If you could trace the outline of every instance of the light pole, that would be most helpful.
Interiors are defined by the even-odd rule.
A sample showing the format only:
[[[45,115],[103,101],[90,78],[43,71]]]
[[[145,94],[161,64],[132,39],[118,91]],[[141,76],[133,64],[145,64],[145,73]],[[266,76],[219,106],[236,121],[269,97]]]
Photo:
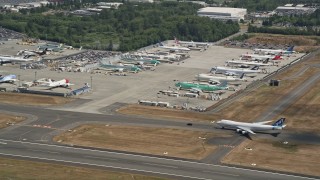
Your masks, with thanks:
[[[37,71],[35,71],[35,77],[34,81],[38,80],[37,79]]]
[[[91,84],[90,82],[91,91],[93,89],[92,80],[93,82],[93,78],[94,77],[90,76]]]
[[[20,75],[18,75],[18,79],[19,85],[18,87],[20,87]]]

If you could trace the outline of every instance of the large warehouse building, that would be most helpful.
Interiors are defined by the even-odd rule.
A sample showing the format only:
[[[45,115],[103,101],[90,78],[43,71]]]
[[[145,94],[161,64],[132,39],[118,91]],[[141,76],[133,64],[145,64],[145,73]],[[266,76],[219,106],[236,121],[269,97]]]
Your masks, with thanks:
[[[247,11],[246,9],[238,8],[218,7],[206,7],[198,10],[197,14],[199,15],[197,16],[203,16],[208,17],[213,19],[217,19],[227,21],[225,20],[239,21],[244,18],[247,13]]]

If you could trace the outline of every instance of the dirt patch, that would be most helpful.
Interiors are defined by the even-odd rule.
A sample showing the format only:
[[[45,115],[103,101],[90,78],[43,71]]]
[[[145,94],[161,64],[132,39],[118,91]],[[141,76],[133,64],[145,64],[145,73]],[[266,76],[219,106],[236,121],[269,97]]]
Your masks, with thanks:
[[[15,116],[13,115],[0,113],[0,129],[3,128],[10,126],[10,125],[18,123],[23,121],[26,120],[26,117],[19,116]]]
[[[192,159],[202,159],[214,151],[218,147],[216,146],[207,144],[206,140],[217,136],[222,137],[227,135],[196,131],[178,129],[160,128],[129,126],[119,126],[115,125],[109,126],[89,124],[90,125],[83,125],[76,128],[71,132],[66,132],[61,135],[54,137],[54,141],[61,142],[67,144],[71,144],[89,147],[95,147],[140,153],[183,158]]]
[[[283,142],[276,142],[272,141],[260,140],[251,141],[247,140],[240,145],[234,149],[224,158],[222,162],[228,164],[233,164],[258,168],[296,173],[312,175],[316,176],[320,176],[320,161],[319,163],[320,155],[319,153],[320,149],[320,145],[289,144],[283,144]],[[253,150],[247,150],[244,148],[250,148]]]
[[[23,160],[17,160],[6,158],[0,158],[0,179],[12,179],[16,180],[35,179],[59,179],[78,180],[97,179],[120,180],[118,179],[125,180],[164,180],[164,178],[160,178],[140,175],[125,173],[116,172],[94,169],[78,167],[53,164],[38,162],[29,161]]]
[[[316,36],[305,36],[285,35],[267,34],[263,34],[255,33],[252,37],[246,40],[246,41],[250,43],[269,44],[291,45],[300,46],[319,46],[320,44],[320,37]]]
[[[217,119],[210,114],[206,114],[197,112],[184,111],[172,109],[166,109],[159,107],[145,106],[136,104],[133,104],[122,107],[116,111],[122,114],[139,115],[141,115],[155,118],[156,117],[166,118],[171,119],[191,120],[193,120],[202,121],[200,120],[207,121],[213,120]]]
[[[49,96],[39,95],[31,94],[11,93],[0,93],[0,102],[3,103],[13,104],[28,105],[59,105],[68,103],[72,101],[74,99],[64,98],[65,97]]]

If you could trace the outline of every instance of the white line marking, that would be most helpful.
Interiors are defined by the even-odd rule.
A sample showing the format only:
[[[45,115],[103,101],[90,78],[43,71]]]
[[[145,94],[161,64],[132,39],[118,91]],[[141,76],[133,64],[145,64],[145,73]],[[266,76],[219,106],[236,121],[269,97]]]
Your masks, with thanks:
[[[6,145],[8,143],[4,142],[0,142],[0,144],[2,144]]]
[[[165,165],[153,163],[142,163],[144,164],[153,166],[157,166],[166,167],[178,169],[180,167],[175,166]]]
[[[27,144],[32,144],[41,146],[56,147],[61,148],[74,149],[88,151],[104,153],[116,154],[130,156],[146,158],[163,160],[177,162],[194,164],[210,166],[217,167],[233,169],[262,173],[277,175],[282,176],[292,177],[304,179],[315,180],[319,180],[319,179],[301,176],[295,175],[287,174],[272,172],[265,171],[259,170],[247,169],[243,168],[235,167],[220,165],[209,164],[196,162],[189,161],[183,160],[179,160],[163,158],[148,156],[139,155],[133,154],[129,154],[121,153],[117,152],[105,151],[90,149],[78,148],[66,146],[63,146],[48,144],[35,143],[31,142],[19,141],[10,140],[0,139],[2,141],[12,142],[16,143]]]
[[[0,155],[10,156],[19,157],[35,159],[45,160],[52,161],[62,162],[74,164],[79,164],[93,166],[97,166],[101,167],[112,168],[126,170],[142,172],[157,174],[159,174],[173,176],[188,178],[190,178],[202,180],[213,180],[211,179],[196,177],[189,176],[174,174],[166,173],[153,171],[143,170],[128,168],[113,166],[102,165],[96,164],[87,163],[79,162],[70,161],[54,159],[44,158],[38,157],[26,156],[22,155],[18,155],[10,154],[0,153]]]
[[[241,175],[235,174],[225,173],[213,171],[209,171],[206,170],[202,171],[202,172],[214,174],[218,174],[231,176],[235,176],[236,177]]]
[[[28,149],[29,151],[40,152],[48,153],[55,154],[60,154],[62,153],[51,151],[46,151],[40,150]]]
[[[96,159],[102,159],[107,160],[118,161],[118,159],[112,158],[107,158],[92,156],[83,156],[86,157]]]

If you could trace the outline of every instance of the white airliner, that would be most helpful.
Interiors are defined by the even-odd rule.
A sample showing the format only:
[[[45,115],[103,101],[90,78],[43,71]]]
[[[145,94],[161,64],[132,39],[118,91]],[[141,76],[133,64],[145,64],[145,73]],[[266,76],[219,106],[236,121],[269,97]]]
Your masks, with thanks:
[[[266,124],[272,121],[257,122],[255,123],[250,123],[240,122],[229,120],[221,120],[216,123],[222,128],[229,129],[235,129],[238,133],[245,134],[251,133],[252,134],[256,134],[256,132],[274,133],[278,133],[287,125],[284,125],[285,119],[286,118],[281,118],[271,125],[268,125]]]
[[[280,60],[282,59],[280,55],[273,56],[271,55],[266,55],[250,54],[242,54],[241,56],[241,60],[252,60],[256,61],[257,59],[257,61],[272,60]]]
[[[47,80],[49,81],[41,83],[39,86],[45,87],[49,87],[49,89],[51,89],[59,87],[69,88],[72,85],[68,79],[63,79],[58,81],[54,81],[50,79]]]
[[[293,50],[294,46],[289,47],[287,50],[279,49],[254,49],[255,53],[259,53],[270,54],[291,54],[296,52],[294,51]]]
[[[160,41],[159,44],[160,46],[159,47],[166,49],[168,49],[174,51],[190,51],[190,49],[185,47],[175,46],[164,46]]]
[[[6,63],[22,62],[34,61],[34,59],[32,59],[21,57],[10,56],[4,55],[0,55],[0,62],[1,64]]]
[[[209,46],[209,43],[199,42],[195,42],[191,40],[192,41],[182,41],[178,40],[175,36],[174,39],[176,44],[188,45],[186,46],[190,47],[203,46]]]
[[[17,53],[17,55],[24,55],[28,57],[33,56],[41,56],[46,54],[48,49],[47,48],[42,51],[28,50],[29,49],[22,50]]]
[[[260,69],[259,71],[259,66],[254,66],[253,68],[249,69],[236,69],[225,67],[224,67],[219,66],[212,68],[210,72],[219,73],[223,73],[227,75],[239,75],[245,73],[245,74],[256,73],[260,73],[261,71]]]
[[[268,60],[266,60],[263,62],[251,62],[245,61],[233,60],[229,60],[231,61],[226,61],[226,66],[239,65],[255,66],[269,66],[273,65],[272,63],[268,63]]]
[[[0,83],[15,83],[13,82],[17,81],[16,75],[10,74],[12,75],[0,76]]]
[[[221,83],[223,81],[231,82],[232,81],[245,81],[246,79],[244,77],[244,72],[240,77],[224,76],[215,76],[211,74],[199,74],[195,76],[198,81],[202,81],[215,82],[219,82]]]

